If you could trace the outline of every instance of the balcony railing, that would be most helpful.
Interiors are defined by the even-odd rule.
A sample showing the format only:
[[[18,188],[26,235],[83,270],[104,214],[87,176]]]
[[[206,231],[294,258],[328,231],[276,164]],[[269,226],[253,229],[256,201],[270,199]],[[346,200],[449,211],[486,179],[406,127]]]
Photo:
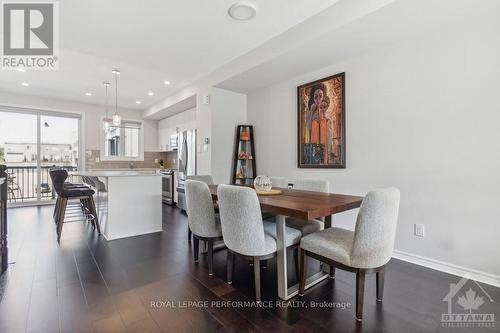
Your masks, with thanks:
[[[40,197],[47,200],[54,199],[56,197],[49,173],[50,168],[55,166],[40,166],[40,189],[37,185],[37,166],[7,166],[7,189],[9,202],[17,202],[32,201],[38,199],[38,193],[40,190]],[[74,166],[58,166],[69,171],[76,171],[78,167]],[[76,181],[76,177],[70,176],[68,181],[72,182]]]

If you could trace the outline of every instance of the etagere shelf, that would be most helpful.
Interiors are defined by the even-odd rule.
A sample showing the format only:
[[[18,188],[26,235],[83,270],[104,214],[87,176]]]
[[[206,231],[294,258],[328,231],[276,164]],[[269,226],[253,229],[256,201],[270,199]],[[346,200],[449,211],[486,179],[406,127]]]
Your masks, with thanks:
[[[237,125],[236,131],[233,161],[232,184],[242,185],[246,184],[248,185],[252,184],[257,174],[256,169],[255,151],[254,144],[253,126],[249,125]]]

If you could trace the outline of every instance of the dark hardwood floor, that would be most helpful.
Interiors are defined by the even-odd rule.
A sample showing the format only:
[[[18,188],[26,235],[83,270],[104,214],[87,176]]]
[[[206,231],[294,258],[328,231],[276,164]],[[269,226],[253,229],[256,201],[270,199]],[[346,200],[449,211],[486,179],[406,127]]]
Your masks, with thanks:
[[[493,328],[441,328],[441,314],[447,312],[447,306],[443,299],[448,292],[450,283],[457,283],[460,278],[393,259],[387,267],[384,301],[380,304],[375,301],[375,277],[370,275],[367,279],[363,324],[354,320],[354,308],[312,308],[310,302],[337,302],[337,305],[354,304],[355,279],[353,274],[337,270],[335,280],[324,281],[301,297],[294,298],[288,307],[277,306],[275,260],[269,260],[268,268],[262,270],[263,300],[270,301],[267,308],[210,306],[214,301],[251,301],[254,294],[252,269],[246,262],[236,259],[232,286],[225,284],[225,250],[217,251],[214,257],[214,276],[209,276],[206,259],[203,255],[198,264],[193,263],[192,251],[187,242],[187,217],[176,208],[164,206],[164,232],[108,242],[98,237],[89,225],[82,223],[65,223],[60,245],[56,241],[55,226],[52,219],[52,206],[15,208],[9,210],[9,244],[11,264],[7,272],[0,280],[0,332],[243,332],[442,332],[499,331],[499,327]],[[487,285],[481,285],[496,302],[484,304],[480,310],[500,315],[500,290]],[[289,279],[295,281],[293,261],[290,257]],[[295,307],[299,301],[305,301],[306,306]],[[318,263],[311,262],[310,273]]]

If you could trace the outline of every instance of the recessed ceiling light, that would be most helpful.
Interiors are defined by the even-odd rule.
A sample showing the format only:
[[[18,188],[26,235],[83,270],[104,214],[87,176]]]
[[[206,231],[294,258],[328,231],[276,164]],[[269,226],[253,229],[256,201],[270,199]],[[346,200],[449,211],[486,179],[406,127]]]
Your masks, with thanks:
[[[154,93],[150,91],[150,92],[147,93],[148,96],[153,96],[154,94]]]
[[[143,103],[139,100],[138,100],[134,103],[139,104]]]
[[[17,68],[16,70],[20,72],[25,72],[27,71],[23,68]]]
[[[242,21],[246,21],[251,19],[255,17],[256,15],[257,9],[254,4],[247,2],[240,2],[234,4],[228,9],[228,13],[230,17],[236,20]]]
[[[27,87],[29,86],[29,83],[23,82],[22,81],[22,86]]]
[[[88,92],[86,92],[85,95],[90,97],[91,95],[92,97],[92,93]]]
[[[170,85],[171,83],[171,82],[167,80],[168,81],[164,81],[165,86],[166,85]]]

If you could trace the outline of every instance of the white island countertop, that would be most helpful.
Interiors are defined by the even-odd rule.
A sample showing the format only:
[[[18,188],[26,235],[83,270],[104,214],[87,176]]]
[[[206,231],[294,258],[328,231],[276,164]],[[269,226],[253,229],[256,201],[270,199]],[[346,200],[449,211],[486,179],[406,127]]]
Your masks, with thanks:
[[[92,187],[99,183],[98,188],[95,188],[95,199],[97,207],[98,218],[103,235],[107,240],[111,240],[162,231],[162,175],[156,170],[135,170],[105,170],[77,171],[70,173],[74,176],[84,176],[83,182],[88,181]]]
[[[73,172],[70,174],[77,176],[100,177],[117,177],[140,176],[162,176],[162,174],[155,170],[94,170],[92,171],[79,171]]]

